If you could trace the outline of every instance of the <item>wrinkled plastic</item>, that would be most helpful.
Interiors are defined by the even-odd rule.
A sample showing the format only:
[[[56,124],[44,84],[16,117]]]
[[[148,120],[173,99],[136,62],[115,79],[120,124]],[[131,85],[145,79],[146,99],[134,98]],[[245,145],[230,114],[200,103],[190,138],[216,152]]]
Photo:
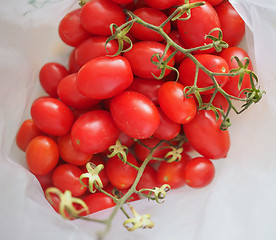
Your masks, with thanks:
[[[217,173],[213,182],[207,187],[199,190],[186,187],[169,192],[164,203],[160,205],[152,201],[142,200],[132,204],[140,214],[150,213],[155,224],[153,229],[138,230],[132,233],[127,232],[121,224],[126,219],[120,212],[115,218],[111,230],[106,239],[117,239],[121,240],[134,239],[215,240],[261,240],[276,240],[276,223],[276,160],[275,156],[276,112],[276,43],[276,2],[272,0],[231,0],[233,5],[244,19],[247,25],[244,43],[251,57],[261,86],[266,92],[261,102],[251,107],[241,115],[232,114],[232,125],[230,129],[232,145],[227,159],[215,161]],[[45,62],[54,61],[65,64],[71,47],[65,46],[58,37],[57,30],[58,21],[71,9],[77,6],[73,0],[45,1],[39,0],[27,1],[2,1],[0,12],[0,25],[1,29],[0,48],[0,161],[0,186],[1,192],[0,203],[0,225],[1,239],[58,240],[62,239],[79,240],[97,239],[95,233],[104,227],[98,224],[80,220],[74,221],[66,221],[56,214],[45,199],[38,182],[26,168],[24,153],[17,148],[14,140],[18,128],[23,121],[30,116],[29,111],[32,101],[44,93],[38,83],[38,71]],[[93,217],[105,218],[109,215],[110,209],[97,214]]]

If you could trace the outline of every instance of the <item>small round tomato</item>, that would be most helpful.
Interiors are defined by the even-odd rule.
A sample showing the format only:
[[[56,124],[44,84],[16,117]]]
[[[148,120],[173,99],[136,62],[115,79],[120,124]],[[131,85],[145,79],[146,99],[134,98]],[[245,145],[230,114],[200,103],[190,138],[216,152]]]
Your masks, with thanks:
[[[71,138],[73,146],[80,151],[86,153],[91,154],[98,153],[104,151],[110,147],[108,146],[114,145],[119,135],[120,131],[116,126],[109,112],[102,110],[93,110],[82,115],[77,119],[72,127],[71,134]]]
[[[82,67],[78,73],[76,84],[78,90],[84,95],[91,98],[100,99],[105,99],[113,97],[129,87],[133,80],[133,76],[132,72],[131,67],[127,59],[121,56],[111,57],[104,56],[93,59],[87,63]]]
[[[215,175],[215,168],[213,164],[209,159],[202,157],[196,157],[187,162],[187,163],[183,172],[183,176],[187,185],[193,188],[199,188],[207,186],[213,179]]]
[[[177,123],[181,124],[185,124],[191,121],[194,117],[197,111],[196,103],[194,98],[192,96],[188,98],[187,99],[184,95],[184,86],[178,82],[168,81],[163,84],[159,90],[158,95],[158,99],[160,106],[161,110],[165,113],[168,118]]]
[[[125,189],[130,187],[133,183],[137,175],[137,170],[135,169],[131,166],[127,164],[122,162],[118,157],[119,156],[116,156],[109,158],[106,164],[106,172],[111,184],[115,187],[119,189]],[[132,164],[136,166],[137,166],[137,162],[134,156],[130,153],[128,153],[127,156],[127,161]]]
[[[159,113],[156,107],[151,100],[146,97],[138,92],[129,91],[125,91],[119,95],[115,96],[112,100],[110,106],[110,110],[112,117],[119,129],[132,138],[141,139],[147,138],[153,135],[159,125],[160,121]]]
[[[54,98],[47,97],[43,97],[34,101],[31,107],[31,115],[34,122],[40,130],[50,135],[57,136],[61,136],[69,133],[74,121],[74,117],[72,112],[69,107],[59,100]]]
[[[45,136],[38,136],[34,138],[33,138],[28,145],[26,151],[26,160],[29,170],[33,173],[37,175],[45,175],[52,171],[56,166],[59,160],[59,152],[58,147],[56,143],[52,138]]]
[[[215,114],[212,110],[199,110],[199,111],[195,118],[189,123],[183,125],[184,132],[188,140],[193,148],[199,153],[203,156],[209,159],[217,159],[224,158],[227,156],[230,146],[230,138],[228,130],[221,130],[220,127],[222,121],[220,117],[217,121]]]

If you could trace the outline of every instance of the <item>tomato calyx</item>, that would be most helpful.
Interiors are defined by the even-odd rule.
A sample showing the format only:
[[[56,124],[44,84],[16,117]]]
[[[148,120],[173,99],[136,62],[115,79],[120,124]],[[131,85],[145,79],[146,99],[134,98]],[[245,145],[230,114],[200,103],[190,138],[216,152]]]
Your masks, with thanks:
[[[116,155],[118,156],[120,160],[122,160],[123,163],[127,163],[127,159],[128,149],[127,147],[121,144],[120,140],[117,140],[115,144],[115,145],[110,146],[109,149],[109,150],[111,153],[106,156],[109,158],[114,157]]]
[[[139,190],[140,193],[144,196],[151,200],[155,200],[159,204],[164,202],[164,198],[166,197],[166,194],[171,188],[169,184],[164,184],[159,188],[160,187],[155,187],[151,189],[145,188]],[[144,194],[143,192],[148,192],[148,194]],[[160,201],[161,200],[163,201]]]

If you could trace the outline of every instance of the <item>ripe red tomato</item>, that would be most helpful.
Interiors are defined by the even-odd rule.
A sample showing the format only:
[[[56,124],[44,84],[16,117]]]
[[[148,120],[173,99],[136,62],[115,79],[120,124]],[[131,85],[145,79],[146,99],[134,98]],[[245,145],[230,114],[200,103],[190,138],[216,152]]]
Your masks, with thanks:
[[[34,122],[40,130],[50,135],[57,136],[61,136],[69,133],[74,121],[74,117],[72,112],[69,107],[59,100],[54,98],[47,97],[43,97],[34,101],[31,107],[31,115]]]
[[[50,63],[47,63],[40,69],[39,76],[40,83],[42,87],[49,96],[56,98],[58,97],[57,92],[57,88],[60,81],[69,74],[68,70],[62,65],[58,63],[52,62],[48,62]]]
[[[215,6],[219,4],[225,0],[207,0],[207,2],[208,2],[213,6]]]
[[[82,67],[78,73],[76,84],[78,90],[84,95],[91,98],[100,99],[104,99],[112,97],[120,93],[131,85],[133,78],[131,67],[127,59],[121,56],[111,57],[104,56],[93,59],[87,63]]]
[[[59,160],[59,152],[58,147],[56,143],[52,138],[45,136],[38,136],[34,138],[33,138],[28,145],[26,151],[26,160],[29,170],[33,173],[37,175],[45,175],[52,171],[56,166]]]
[[[130,187],[133,183],[137,175],[137,170],[127,164],[122,162],[117,156],[116,156],[109,158],[106,164],[106,172],[111,184],[115,187],[119,189],[125,189]],[[127,155],[127,161],[132,164],[137,166],[137,162],[134,156],[129,152]]]
[[[157,180],[157,172],[152,166],[148,165],[145,168],[143,173],[136,187],[137,190],[143,189],[148,188],[146,189],[151,189],[155,187],[160,187],[160,185]],[[144,192],[143,190],[143,193],[148,194],[148,191]]]
[[[214,55],[208,54],[198,54],[194,56],[201,64],[209,70],[216,73],[227,73],[229,72],[229,68],[227,63],[222,57]],[[191,86],[194,84],[196,67],[194,63],[190,58],[185,58],[179,67],[179,82],[183,84],[185,86]],[[199,70],[198,74],[197,85],[199,88],[203,88],[212,86],[214,85],[212,80],[206,73],[201,70]],[[222,86],[225,85],[228,80],[228,76],[216,76],[216,81],[217,79],[218,84]],[[200,93],[203,95],[212,93],[215,90],[211,89],[213,90],[208,90]]]
[[[177,44],[181,47],[185,49],[186,47],[182,40],[178,31],[179,30],[173,30],[168,34],[171,39]],[[185,54],[179,51],[175,54],[174,59],[175,57],[175,62],[176,64],[180,64],[184,59],[185,58]],[[172,47],[170,49],[173,51],[176,49]]]
[[[38,175],[34,174],[35,178],[36,177],[40,184],[42,189],[45,191],[48,188],[53,186],[52,177],[52,171],[50,171],[50,172],[44,175]]]
[[[202,157],[196,157],[187,162],[187,163],[183,172],[183,176],[187,185],[193,188],[199,188],[207,186],[213,179],[215,175],[215,168],[213,164],[209,159]]]
[[[153,73],[156,77],[159,77],[161,73],[161,69],[158,69],[156,65],[154,65],[151,61],[151,59],[154,54],[158,54],[162,55],[165,49],[165,45],[161,43],[152,41],[141,41],[133,44],[133,46],[131,50],[125,53],[124,52],[124,57],[128,60],[131,66],[134,75],[135,75],[142,78],[150,79],[154,79]],[[170,49],[165,56],[164,59],[165,60],[173,53]],[[169,61],[168,66],[174,66],[174,58],[173,58]],[[166,69],[165,74],[165,76],[169,74],[172,70]],[[156,55],[154,58],[153,56],[153,61],[158,61]]]
[[[159,125],[160,121],[159,113],[156,107],[151,100],[146,97],[138,92],[129,91],[125,91],[119,95],[115,96],[112,100],[110,106],[110,110],[112,117],[119,129],[132,138],[141,139],[147,138],[153,135]]]
[[[149,6],[153,8],[159,9],[162,10],[169,8],[177,4],[178,0],[145,0],[145,3]]]
[[[110,0],[113,2],[119,4],[126,4],[134,2],[134,0]]]
[[[126,21],[126,17],[121,7],[115,3],[108,0],[94,0],[88,2],[81,8],[80,17],[82,26],[88,31],[96,35],[105,36],[111,36],[110,26],[113,22],[118,26],[122,25]]]
[[[158,99],[160,106],[162,110],[166,115],[169,118],[173,121],[180,124],[185,124],[192,120],[194,117],[197,111],[196,103],[194,98],[193,97],[187,98],[184,97],[184,86],[178,82],[168,81],[163,84],[159,90],[158,95]]]
[[[199,110],[199,111],[195,118],[189,123],[183,125],[184,132],[188,140],[193,148],[199,153],[205,157],[211,159],[218,159],[226,157],[230,147],[230,138],[228,130],[222,131],[220,127],[222,120],[216,120],[215,113],[211,110]]]
[[[77,63],[76,60],[75,56],[76,48],[75,48],[71,51],[68,61],[68,65],[69,73],[77,73],[79,71],[80,67]]]
[[[229,107],[229,104],[226,98],[219,92],[215,95],[215,96],[212,102],[212,104],[216,107],[221,109],[226,113]],[[202,99],[203,103],[209,103],[211,99],[212,95],[210,94],[211,95],[206,95],[202,96]]]

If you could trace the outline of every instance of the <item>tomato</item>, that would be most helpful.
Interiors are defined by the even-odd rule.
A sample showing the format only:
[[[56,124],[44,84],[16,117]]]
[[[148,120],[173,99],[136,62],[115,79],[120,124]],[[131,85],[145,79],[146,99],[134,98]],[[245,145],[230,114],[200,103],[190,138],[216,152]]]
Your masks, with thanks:
[[[102,110],[93,110],[82,115],[77,119],[72,127],[71,134],[71,138],[73,146],[80,151],[85,153],[92,154],[101,152],[107,149],[117,141],[120,132],[116,126],[109,112]]]
[[[188,140],[193,148],[199,153],[205,157],[211,159],[218,159],[226,157],[230,147],[230,138],[228,130],[222,131],[220,127],[222,120],[216,120],[215,113],[211,110],[199,110],[199,111],[195,118],[189,123],[183,125],[184,132]]]
[[[137,170],[127,164],[122,162],[117,156],[116,156],[109,158],[106,164],[106,172],[111,184],[115,187],[119,189],[125,189],[130,187],[133,183],[137,175]],[[137,162],[134,156],[129,152],[127,155],[127,161],[132,164],[137,166]]]
[[[226,98],[219,92],[215,95],[215,96],[212,102],[212,104],[216,107],[221,109],[226,113],[229,107],[229,104]],[[210,94],[211,95],[206,95],[202,96],[202,99],[203,103],[209,103],[211,99],[212,95]]]
[[[160,107],[167,117],[173,121],[180,124],[185,124],[192,120],[194,117],[197,111],[196,103],[193,97],[187,98],[184,97],[184,86],[177,82],[169,81],[165,83],[164,83],[159,90],[158,94],[158,98],[160,106]]]
[[[209,70],[216,73],[227,73],[229,72],[229,68],[227,63],[222,57],[214,55],[208,54],[198,54],[194,56],[201,64]],[[183,84],[185,86],[191,86],[194,84],[196,67],[194,63],[190,58],[185,58],[179,67],[179,82]],[[214,85],[212,79],[204,72],[200,69],[198,73],[197,86],[198,88],[202,88],[209,87]],[[228,80],[228,76],[215,76],[216,80],[220,86],[221,86],[225,85]],[[211,89],[213,90],[208,90],[200,93],[203,95],[212,93],[215,90]]]
[[[77,9],[70,12],[63,17],[59,24],[58,32],[60,37],[63,42],[70,46],[76,47],[77,46],[83,41],[91,36],[91,33],[90,33],[84,29],[82,25],[81,26],[80,13],[81,9]]]
[[[108,0],[94,0],[88,2],[81,8],[80,17],[81,23],[84,28],[88,31],[94,34],[102,36],[111,36],[110,26],[113,22],[118,26],[122,25],[126,21],[126,17],[121,7],[115,3]]]
[[[109,41],[105,47],[105,44],[108,38],[106,37],[98,36],[94,36],[82,42],[76,49],[75,55],[76,61],[79,66],[82,66],[90,60],[102,56],[110,55],[114,55],[118,50],[118,45],[116,41],[114,40]]]
[[[77,73],[79,71],[80,67],[77,63],[76,60],[75,56],[76,48],[75,48],[71,51],[68,61],[68,66],[69,72],[70,74],[75,73]]]
[[[163,53],[165,49],[165,45],[161,43],[152,41],[141,41],[133,44],[133,46],[131,50],[125,53],[124,52],[124,57],[128,60],[131,66],[134,75],[135,75],[142,78],[150,79],[154,79],[153,73],[158,78],[161,73],[161,69],[158,69],[156,65],[154,65],[151,61],[152,56],[155,54],[163,54]],[[167,54],[165,55],[164,60],[165,60],[172,54],[171,50],[168,50]],[[168,66],[174,66],[174,58],[173,58],[169,61]],[[165,76],[169,74],[172,70],[166,69],[165,74]],[[153,56],[153,61],[158,61],[156,55],[154,58]]]
[[[215,175],[215,168],[213,164],[209,159],[202,157],[198,157],[191,159],[186,165],[183,174],[185,181],[187,185],[193,188],[199,188],[207,186],[213,179]]]
[[[48,188],[53,186],[52,177],[52,171],[50,171],[50,172],[44,175],[38,175],[34,174],[34,175],[37,179],[39,182],[41,186],[44,191]]]
[[[125,91],[119,95],[115,96],[112,100],[110,106],[110,111],[113,118],[118,128],[122,131],[127,135],[133,138],[140,139],[151,137],[158,127],[160,122],[159,113],[156,107],[150,99],[139,93],[131,91]]]
[[[178,31],[179,30],[172,30],[168,35],[173,41],[181,47],[185,49],[186,47],[182,40]],[[180,64],[183,60],[185,58],[185,54],[179,51],[175,54],[174,59],[175,57],[175,62],[176,64]],[[173,51],[176,49],[172,47],[170,49]]]
[[[47,63],[40,69],[39,76],[40,83],[42,87],[49,96],[56,98],[58,97],[57,92],[57,88],[60,81],[69,74],[68,70],[62,65],[58,63],[52,62],[48,62],[50,63]]]
[[[243,93],[241,93],[243,89],[251,88],[250,77],[248,74],[245,74],[242,83],[240,91],[238,88],[239,76],[231,77],[229,77],[229,79],[227,83],[223,86],[223,88],[227,93],[236,97],[246,98],[245,97],[247,96]],[[220,56],[225,59],[229,66],[229,69],[239,68],[238,64],[235,59],[232,59],[233,55],[234,56],[238,57],[241,61],[243,58],[248,58],[250,59],[247,52],[243,49],[239,47],[230,47],[226,49],[225,49],[221,52]],[[250,60],[248,68],[249,70],[253,70],[253,66]],[[243,64],[245,64],[245,61],[242,61]]]
[[[113,186],[111,185],[113,184],[109,184],[108,186],[104,188],[105,191],[113,195],[115,195],[120,198],[124,195],[129,191],[129,188],[123,189],[119,189]],[[135,193],[134,193],[130,195],[126,201],[126,202],[130,202],[135,201],[140,199],[139,195]]]
[[[17,132],[16,139],[16,143],[19,148],[23,151],[25,152],[28,145],[30,141],[34,138],[38,136],[43,135],[43,132],[37,127],[32,119],[26,119],[21,125]]]
[[[205,36],[209,34],[212,29],[216,28],[220,28],[220,24],[218,16],[214,8],[206,1],[204,5],[191,9],[191,17],[187,20],[177,20],[178,30],[183,42],[187,48],[193,48],[201,46],[212,43],[211,39],[206,39]],[[204,53],[211,53],[216,49],[212,48],[204,51]],[[213,36],[218,37],[218,31],[212,33]],[[190,0],[189,3],[201,2],[197,0]],[[200,53],[197,50],[196,53]]]
[[[69,75],[61,80],[58,86],[57,92],[60,100],[70,107],[79,108],[86,108],[90,107],[99,103],[101,101],[98,99],[93,99],[85,96],[81,94],[78,90],[76,86],[77,77],[77,73],[74,73]]]
[[[91,98],[100,99],[104,99],[112,97],[120,93],[131,85],[133,78],[131,67],[127,59],[121,56],[112,57],[103,56],[94,59],[90,61],[83,66],[78,73],[76,84],[78,90],[84,95]]]
[[[167,18],[166,14],[159,10],[152,8],[144,7],[146,8],[140,8],[135,10],[133,13],[134,14],[138,17],[146,22],[155,26],[158,26],[164,22]],[[138,23],[134,23],[131,29],[130,28],[130,33],[137,39],[147,41],[145,40],[152,41],[161,41],[164,39],[163,38],[160,34],[155,31],[148,28]],[[171,29],[171,25],[169,21],[163,28],[164,32],[167,34],[169,33]]]
[[[79,167],[69,164],[61,164],[55,168],[52,174],[52,177],[53,185],[58,188],[62,191],[69,190],[73,194],[71,195],[75,197],[83,195],[86,192],[87,188],[82,186],[82,185],[79,180],[80,176],[84,173],[83,172]]]
[[[110,0],[113,2],[119,4],[126,4],[134,2],[134,0]]]
[[[215,9],[218,15],[220,21],[221,27],[221,29],[223,33],[223,40],[228,43],[229,46],[236,46],[240,43],[244,36],[245,32],[245,24],[242,18],[241,17],[231,4],[230,2],[226,1],[224,1],[215,7]]]
[[[72,112],[69,107],[59,100],[54,98],[47,97],[43,97],[34,101],[31,107],[31,115],[34,122],[40,130],[50,135],[57,136],[61,136],[69,133],[74,121],[74,117]]]
[[[129,148],[130,147],[134,144],[134,139],[130,137],[123,132],[120,132],[118,139],[120,140],[121,144]]]
[[[207,0],[207,2],[208,2],[213,6],[215,6],[219,4],[225,0]]]
[[[136,187],[136,188],[139,192],[140,189],[152,189],[155,187],[160,187],[160,185],[157,180],[157,172],[152,166],[148,165],[145,168],[143,173]],[[143,191],[144,194],[148,194],[150,192],[148,191]]]
[[[26,160],[29,170],[33,173],[37,175],[45,175],[52,171],[56,166],[59,160],[59,152],[58,147],[56,143],[52,138],[45,136],[38,136],[34,138],[33,138],[28,145],[26,151]]]
[[[169,8],[173,6],[177,3],[178,0],[145,0],[145,3],[149,6],[153,8],[159,9],[162,10]]]
[[[160,185],[167,184],[169,184],[172,189],[178,188],[186,184],[183,176],[184,170],[188,161],[190,160],[190,156],[185,153],[182,153],[182,157],[180,161],[170,163],[165,161],[162,161],[158,168],[157,173],[157,179]]]

